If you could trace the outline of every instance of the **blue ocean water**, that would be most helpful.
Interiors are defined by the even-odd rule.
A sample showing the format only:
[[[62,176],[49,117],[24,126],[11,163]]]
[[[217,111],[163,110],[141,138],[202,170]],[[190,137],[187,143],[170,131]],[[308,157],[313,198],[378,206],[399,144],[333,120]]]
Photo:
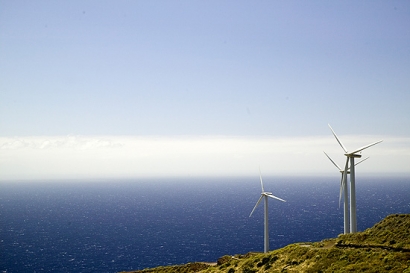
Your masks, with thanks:
[[[215,261],[225,254],[239,254],[263,250],[263,206],[258,207],[250,219],[249,215],[260,195],[259,177],[214,179],[200,178],[186,179],[128,180],[69,182],[60,181],[50,182],[0,182],[0,270],[8,272],[114,272],[196,261]],[[285,203],[270,199],[269,206],[270,234],[270,249],[276,249],[295,242],[317,241],[335,236],[343,232],[343,210],[338,208],[339,178],[324,178],[265,177],[265,189],[288,201]],[[358,226],[359,231],[372,226],[389,214],[400,213],[410,213],[410,178],[365,178],[359,177],[356,185]]]

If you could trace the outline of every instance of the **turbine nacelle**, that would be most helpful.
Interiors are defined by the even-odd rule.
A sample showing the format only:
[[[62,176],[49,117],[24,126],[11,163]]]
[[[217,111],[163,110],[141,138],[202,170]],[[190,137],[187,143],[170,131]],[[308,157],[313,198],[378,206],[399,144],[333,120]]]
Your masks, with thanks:
[[[280,201],[285,202],[286,202],[286,201],[280,198],[273,195],[272,193],[268,192],[264,192],[260,194],[263,196],[266,196]]]
[[[348,157],[360,158],[363,156],[358,154],[353,154],[345,153],[347,154],[343,154]]]

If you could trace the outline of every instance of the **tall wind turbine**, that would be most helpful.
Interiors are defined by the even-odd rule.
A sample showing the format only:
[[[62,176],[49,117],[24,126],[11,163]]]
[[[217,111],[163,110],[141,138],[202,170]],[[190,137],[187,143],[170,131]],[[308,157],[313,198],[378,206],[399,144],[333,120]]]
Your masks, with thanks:
[[[339,197],[339,209],[340,207],[342,192],[344,196],[344,234],[350,233],[349,222],[348,199],[347,180],[347,174],[350,173],[350,168],[347,169],[347,172],[345,172],[346,166],[345,169],[340,168],[338,164],[334,162],[330,156],[325,152],[324,151],[325,154],[328,158],[339,170],[341,174],[340,190]],[[355,164],[356,165],[368,159],[370,157],[368,157],[364,159]],[[346,165],[348,162],[347,160]]]
[[[262,191],[260,197],[249,216],[250,218],[257,206],[258,206],[262,199],[264,199],[264,249],[264,253],[267,253],[269,250],[269,239],[268,218],[268,197],[284,202],[286,202],[286,201],[273,195],[271,192],[265,192],[262,179],[261,172],[260,175],[260,179]]]
[[[383,141],[383,140],[378,141],[367,145],[352,151],[348,151],[339,139],[329,123],[328,125],[337,141],[344,151],[347,158],[344,172],[345,178],[348,170],[348,163],[350,158],[350,232],[353,233],[357,232],[357,227],[356,206],[355,183],[355,166],[354,159],[362,157],[358,153],[365,149],[366,149]]]

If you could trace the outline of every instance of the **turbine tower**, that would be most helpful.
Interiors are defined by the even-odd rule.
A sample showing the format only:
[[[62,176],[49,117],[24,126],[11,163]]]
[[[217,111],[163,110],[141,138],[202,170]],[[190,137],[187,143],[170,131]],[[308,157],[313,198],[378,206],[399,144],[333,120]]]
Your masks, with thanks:
[[[262,191],[260,197],[249,216],[250,218],[257,206],[258,206],[262,199],[264,199],[264,249],[264,253],[267,253],[269,250],[269,239],[268,218],[268,197],[284,202],[286,202],[286,201],[273,195],[271,192],[265,192],[262,179],[261,172],[260,173],[260,179]]]
[[[333,161],[329,155],[325,152],[324,151],[325,154],[328,158],[339,170],[341,174],[340,190],[339,197],[339,207],[340,209],[341,198],[343,192],[344,200],[344,234],[350,233],[349,220],[348,201],[347,176],[350,172],[350,168],[347,169],[347,172],[345,172],[346,166],[345,169],[340,168],[338,164]],[[368,159],[370,157],[368,157],[364,159],[355,164],[356,165]],[[348,162],[347,160],[346,165]]]
[[[350,232],[353,233],[357,232],[357,227],[356,206],[355,183],[355,166],[354,159],[362,157],[358,153],[365,149],[366,149],[383,141],[383,140],[378,141],[367,145],[352,151],[348,151],[339,139],[329,123],[328,125],[337,141],[344,151],[347,158],[344,172],[345,178],[348,171],[348,164],[350,159],[350,217]]]

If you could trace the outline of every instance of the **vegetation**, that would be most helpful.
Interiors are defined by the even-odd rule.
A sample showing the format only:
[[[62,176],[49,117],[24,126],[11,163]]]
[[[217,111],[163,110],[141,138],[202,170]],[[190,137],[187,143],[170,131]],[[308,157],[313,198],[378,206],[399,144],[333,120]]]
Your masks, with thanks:
[[[283,248],[266,253],[249,253],[245,255],[224,256],[219,259],[216,264],[198,263],[191,263],[184,265],[161,267],[137,271],[133,273],[183,273],[198,272],[207,273],[220,272],[235,273],[278,272],[382,272],[403,272],[410,273],[410,214],[391,215],[367,230],[353,234],[340,235],[336,238],[314,243],[298,243],[289,245]]]

